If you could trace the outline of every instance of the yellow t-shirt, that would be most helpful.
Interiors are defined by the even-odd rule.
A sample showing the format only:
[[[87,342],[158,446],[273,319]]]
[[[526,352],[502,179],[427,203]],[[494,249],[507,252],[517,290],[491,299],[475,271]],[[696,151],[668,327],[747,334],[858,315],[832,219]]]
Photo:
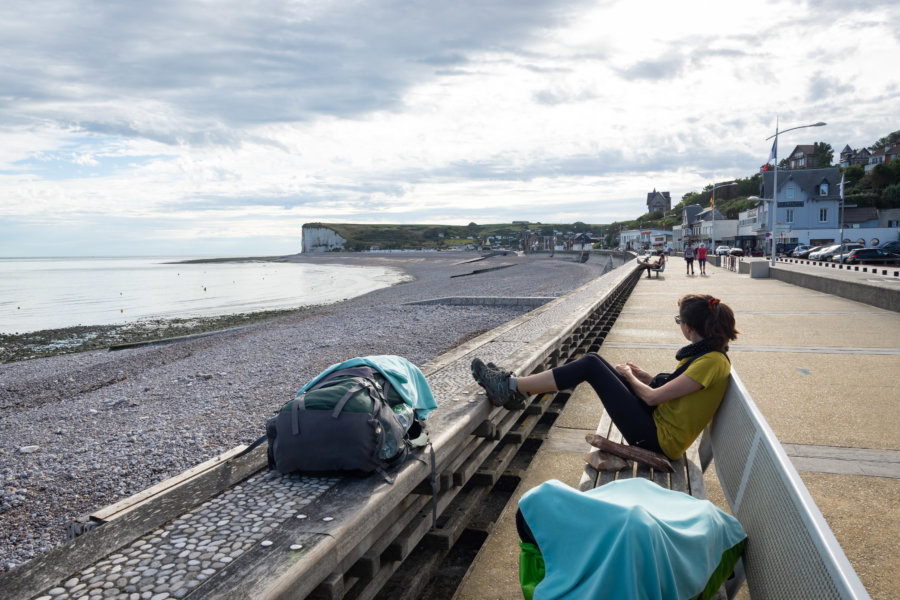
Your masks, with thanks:
[[[730,373],[730,363],[722,352],[710,352],[694,360],[683,374],[700,384],[704,387],[695,392],[659,405],[653,413],[660,447],[669,458],[678,459],[700,434],[713,417],[723,398],[727,387]],[[679,362],[679,366],[690,359],[686,358]]]

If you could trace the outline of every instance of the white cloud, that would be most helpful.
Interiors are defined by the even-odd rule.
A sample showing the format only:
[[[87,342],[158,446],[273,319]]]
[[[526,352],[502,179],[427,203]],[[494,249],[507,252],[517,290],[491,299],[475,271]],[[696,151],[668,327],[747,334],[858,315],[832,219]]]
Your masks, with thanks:
[[[900,18],[889,2],[858,7],[831,2],[661,3],[552,1],[392,2],[168,2],[122,5],[48,0],[44,2],[9,2],[0,7],[0,60],[9,67],[0,83],[0,222],[0,255],[41,254],[52,231],[54,253],[91,254],[92,232],[107,232],[101,251],[123,253],[138,245],[150,252],[235,248],[242,253],[288,253],[299,249],[299,228],[305,221],[420,222],[461,223],[517,220],[606,222],[640,215],[649,189],[670,190],[675,198],[717,180],[750,175],[764,160],[777,115],[783,126],[823,120],[830,125],[807,136],[795,134],[785,144],[828,140],[834,147],[867,145],[900,126],[900,73],[883,68],[883,57],[900,53]]]

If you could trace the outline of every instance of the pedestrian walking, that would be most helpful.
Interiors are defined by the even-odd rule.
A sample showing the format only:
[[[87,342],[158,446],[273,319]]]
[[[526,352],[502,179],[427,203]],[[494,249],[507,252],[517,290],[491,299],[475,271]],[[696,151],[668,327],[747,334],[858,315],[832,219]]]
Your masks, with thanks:
[[[684,257],[686,265],[686,275],[694,275],[694,270],[693,263],[695,254],[692,242],[688,241],[684,251]]]

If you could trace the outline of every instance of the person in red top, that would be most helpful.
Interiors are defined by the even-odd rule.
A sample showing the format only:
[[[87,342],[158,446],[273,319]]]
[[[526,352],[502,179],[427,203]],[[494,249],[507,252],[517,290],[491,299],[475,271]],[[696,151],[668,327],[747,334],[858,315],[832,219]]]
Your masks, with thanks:
[[[705,244],[701,244],[697,250],[697,257],[701,275],[706,275],[705,268],[707,260],[707,250]]]

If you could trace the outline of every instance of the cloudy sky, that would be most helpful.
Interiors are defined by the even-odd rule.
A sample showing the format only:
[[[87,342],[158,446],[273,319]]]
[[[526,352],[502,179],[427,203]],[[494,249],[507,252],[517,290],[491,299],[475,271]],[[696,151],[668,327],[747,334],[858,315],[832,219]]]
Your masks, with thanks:
[[[641,215],[649,190],[669,190],[675,200],[710,183],[750,175],[767,159],[777,116],[782,129],[824,120],[828,127],[790,133],[782,137],[780,155],[799,143],[828,142],[836,149],[866,146],[900,127],[900,12],[895,1],[665,2],[546,0],[422,0],[172,1],[4,0],[0,10],[0,256],[62,256],[144,254],[283,254],[299,251],[301,224],[313,221],[391,223],[609,222]]]

